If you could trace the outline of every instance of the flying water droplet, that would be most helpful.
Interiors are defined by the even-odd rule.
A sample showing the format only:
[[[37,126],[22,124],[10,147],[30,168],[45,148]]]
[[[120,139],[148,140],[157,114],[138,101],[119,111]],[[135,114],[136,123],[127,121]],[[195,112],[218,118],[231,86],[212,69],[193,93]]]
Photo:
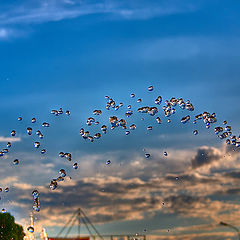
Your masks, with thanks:
[[[106,165],[110,165],[111,164],[111,160],[107,160],[106,163]]]
[[[149,86],[148,89],[148,91],[153,91],[154,87],[153,89],[153,86]]]
[[[33,128],[29,127],[27,129],[27,134],[30,135],[32,134],[32,129]]]
[[[15,136],[16,135],[16,131],[14,130],[12,130],[11,133],[12,136]]]
[[[74,169],[78,169],[78,164],[76,163],[74,163],[73,166]]]
[[[35,142],[34,145],[35,148],[39,148],[40,146],[40,142]]]
[[[45,122],[41,124],[43,125],[41,126],[45,127],[49,127],[51,125],[49,123]]]
[[[145,158],[149,158],[151,155],[149,153],[145,153]]]
[[[14,165],[18,165],[19,164],[19,160],[17,159],[16,158],[13,162]]]
[[[31,233],[34,233],[34,227],[30,226],[26,229]]]
[[[42,149],[41,152],[41,154],[45,154],[46,153],[46,149]]]
[[[195,129],[193,132],[194,135],[197,135],[198,133],[197,129],[196,131]]]

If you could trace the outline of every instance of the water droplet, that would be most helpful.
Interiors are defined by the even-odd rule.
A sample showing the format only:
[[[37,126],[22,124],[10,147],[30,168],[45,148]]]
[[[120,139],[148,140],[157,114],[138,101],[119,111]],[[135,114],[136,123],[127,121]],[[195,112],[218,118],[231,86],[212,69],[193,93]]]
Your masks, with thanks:
[[[166,151],[162,154],[164,154],[164,156],[168,156],[168,153]]]
[[[129,96],[132,98],[136,97],[135,96],[135,94],[133,93]]]
[[[198,130],[194,130],[193,133],[195,135],[199,134],[198,133]]]
[[[7,145],[8,148],[12,147],[11,146],[11,142],[8,142]]]
[[[4,207],[1,211],[2,213],[6,213],[6,209]]]
[[[126,131],[125,134],[128,135],[130,134],[130,131]]]
[[[11,133],[12,136],[15,136],[16,135],[16,131],[14,130],[12,130]]]
[[[32,129],[33,128],[29,127],[27,129],[27,134],[30,135],[32,134]]]
[[[136,125],[135,124],[131,124],[133,125],[130,125],[129,129],[130,127],[130,130],[135,130],[136,129]]]
[[[9,152],[9,150],[7,149],[3,149],[2,151],[4,154]]]
[[[162,121],[161,121],[160,117],[157,117],[156,120],[158,124],[161,124]]]
[[[46,153],[46,149],[42,149],[41,152],[41,154],[45,154]]]
[[[141,103],[142,101],[142,99],[140,97],[138,100],[137,98],[137,103]]]
[[[49,127],[51,125],[49,123],[45,122],[41,124],[43,125],[41,126],[45,127]]]
[[[70,116],[70,111],[69,110],[65,110],[67,111],[65,112],[67,116]]]
[[[226,126],[225,129],[227,131],[231,131],[232,127],[231,129],[231,126]]]
[[[111,160],[107,160],[106,163],[106,165],[110,165],[111,164]]]
[[[149,131],[150,131],[154,128],[152,126],[148,126],[147,129]]]
[[[151,155],[149,153],[145,153],[145,158],[149,158]]]
[[[40,142],[35,142],[34,145],[35,148],[39,148],[40,146]]]
[[[65,152],[59,152],[59,157],[63,157],[62,158],[65,156],[64,153]]]
[[[36,118],[32,118],[31,122],[32,120],[32,123],[35,123],[36,122]]]
[[[148,89],[148,91],[153,91],[154,87],[153,89],[153,86],[149,86]]]
[[[78,164],[76,163],[74,163],[73,166],[74,169],[78,169]]]
[[[19,164],[19,160],[17,159],[16,158],[13,162],[14,165],[18,165]]]
[[[66,177],[66,173],[65,169],[60,169],[59,174],[60,172],[61,177]]]
[[[155,101],[155,104],[160,105],[162,101],[162,97],[160,96],[159,95]]]
[[[190,120],[190,116],[188,115],[184,117],[181,119],[181,121],[184,125],[186,123]]]
[[[51,190],[55,190],[57,187],[57,181],[56,180],[52,180],[49,187],[50,187]]]
[[[9,188],[7,188],[9,187],[5,188],[4,192],[5,190],[5,192],[9,192]]]
[[[32,194],[34,198],[38,198],[39,196],[39,194],[38,189],[37,191],[36,189],[32,191]]]
[[[34,227],[30,226],[26,229],[31,233],[34,233]]]
[[[100,110],[94,110],[93,113],[95,115],[101,115],[102,113],[102,111]]]
[[[97,139],[101,138],[101,134],[100,133],[96,133],[94,136],[95,139]]]
[[[22,121],[22,117],[18,117],[17,121],[18,119],[18,121]]]

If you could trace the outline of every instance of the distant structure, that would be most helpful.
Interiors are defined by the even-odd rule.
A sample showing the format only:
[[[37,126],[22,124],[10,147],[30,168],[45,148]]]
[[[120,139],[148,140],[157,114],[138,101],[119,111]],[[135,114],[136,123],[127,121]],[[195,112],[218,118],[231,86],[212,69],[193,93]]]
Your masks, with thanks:
[[[40,239],[43,240],[48,240],[47,233],[46,234],[46,230],[47,229],[43,228],[41,234],[40,235]]]
[[[30,233],[32,232],[27,231],[26,236],[24,236],[23,240],[34,240],[35,239],[34,234],[34,232]],[[30,219],[30,224],[32,225],[30,225],[34,230],[34,222],[32,213],[31,212]]]
[[[80,207],[69,219],[56,237],[47,237],[46,230],[45,233],[45,238],[41,238],[41,240],[146,240],[146,235],[131,234],[119,235],[101,235],[95,227],[91,222],[89,218],[86,215]],[[78,233],[77,237],[67,237],[70,233],[72,228],[77,225],[78,229]],[[80,232],[83,224],[85,228],[86,228],[89,234],[89,236],[83,236]],[[62,236],[65,231],[65,235],[62,237],[59,236]]]

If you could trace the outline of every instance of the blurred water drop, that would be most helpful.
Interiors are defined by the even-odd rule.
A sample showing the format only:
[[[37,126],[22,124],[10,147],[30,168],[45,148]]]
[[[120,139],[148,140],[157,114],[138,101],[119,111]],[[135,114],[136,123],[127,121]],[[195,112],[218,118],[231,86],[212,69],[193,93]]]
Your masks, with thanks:
[[[111,160],[107,160],[106,163],[106,165],[110,165],[111,164]]]
[[[70,111],[69,110],[65,110],[67,111],[65,112],[67,116],[70,116]]]
[[[199,134],[198,133],[198,130],[194,130],[193,133],[195,135]]]
[[[41,126],[45,127],[49,127],[51,125],[49,123],[45,122],[41,124],[43,125]]]
[[[153,91],[154,87],[153,89],[153,86],[149,86],[148,89],[148,91]]]
[[[181,121],[184,125],[186,123],[190,120],[190,116],[188,115],[184,117],[181,119]]]
[[[11,133],[12,136],[15,136],[16,135],[16,131],[14,130],[12,130]]]
[[[30,135],[32,134],[32,129],[33,128],[29,127],[27,129],[27,134]]]
[[[168,156],[168,153],[166,151],[162,154],[164,154],[164,156]]]
[[[149,153],[145,153],[145,158],[149,158],[151,155]]]
[[[74,163],[73,166],[74,169],[78,169],[78,164],[76,163]]]
[[[60,172],[61,177],[66,177],[66,173],[65,169],[60,169],[59,174]]]
[[[133,125],[130,125],[129,129],[130,127],[130,130],[135,130],[136,129],[136,125],[135,124],[131,124]]]
[[[18,165],[19,164],[19,160],[17,159],[16,158],[13,162],[14,165]]]
[[[35,142],[34,145],[35,148],[39,148],[40,146],[40,142]]]
[[[34,233],[34,227],[30,226],[26,229],[31,233]]]
[[[65,152],[59,152],[59,157],[63,157],[62,158],[65,156],[64,153]]]
[[[50,187],[51,190],[55,190],[57,187],[57,181],[56,180],[52,180],[49,187]]]
[[[41,154],[45,154],[46,153],[46,149],[42,149],[41,152]]]

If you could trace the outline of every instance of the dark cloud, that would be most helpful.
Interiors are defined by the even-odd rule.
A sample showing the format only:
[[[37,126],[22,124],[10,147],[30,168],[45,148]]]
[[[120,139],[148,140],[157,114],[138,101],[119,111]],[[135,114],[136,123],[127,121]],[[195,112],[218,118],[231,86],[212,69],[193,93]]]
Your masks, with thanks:
[[[240,152],[240,148],[235,146],[236,145],[226,145],[226,153],[237,154],[239,154]]]
[[[219,152],[217,152],[215,148],[209,147],[205,147],[198,149],[197,153],[193,158],[191,161],[192,165],[192,169],[193,167],[194,169],[202,166],[207,165],[215,161],[219,160],[222,156]]]

